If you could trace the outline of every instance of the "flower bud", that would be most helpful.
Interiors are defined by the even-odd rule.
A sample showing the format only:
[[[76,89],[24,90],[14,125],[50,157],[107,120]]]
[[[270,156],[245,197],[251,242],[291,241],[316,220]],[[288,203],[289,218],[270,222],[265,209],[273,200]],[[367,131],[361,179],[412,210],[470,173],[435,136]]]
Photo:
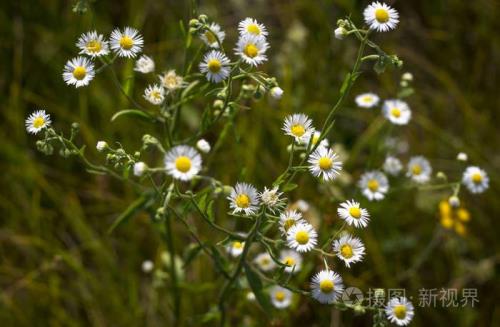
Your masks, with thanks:
[[[210,144],[204,139],[200,139],[196,144],[196,146],[200,151],[204,153],[208,153],[211,149]]]
[[[142,176],[145,171],[146,171],[148,167],[147,166],[144,162],[136,162],[133,167],[133,172],[135,176]]]
[[[108,146],[107,142],[103,141],[98,141],[96,147],[97,151],[102,152],[106,149],[108,148]]]
[[[449,204],[454,208],[458,208],[460,205],[460,199],[456,196],[451,196],[448,200]]]
[[[344,38],[347,34],[347,30],[343,27],[338,27],[334,32],[335,38],[339,39],[340,40],[344,39]]]
[[[278,100],[281,99],[282,96],[284,92],[279,86],[275,86],[270,90],[270,94],[272,97],[273,98]]]

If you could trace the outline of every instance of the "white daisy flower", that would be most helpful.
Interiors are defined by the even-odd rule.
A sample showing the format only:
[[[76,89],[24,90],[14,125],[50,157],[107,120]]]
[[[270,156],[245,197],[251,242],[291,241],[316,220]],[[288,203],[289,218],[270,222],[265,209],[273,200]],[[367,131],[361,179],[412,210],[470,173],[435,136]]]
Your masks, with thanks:
[[[109,54],[109,48],[108,44],[105,40],[103,35],[99,34],[95,31],[90,31],[92,32],[85,33],[81,35],[76,44],[77,47],[81,50],[79,54],[84,54],[88,55],[92,57],[96,57]]]
[[[482,169],[478,167],[474,166],[469,166],[471,167],[467,167],[463,174],[462,180],[462,184],[464,184],[470,192],[475,194],[482,193],[489,187],[489,178],[486,172]]]
[[[184,80],[183,77],[176,74],[175,70],[169,70],[169,71],[165,73],[162,75],[158,75],[159,78],[162,85],[169,93],[185,87],[187,86],[187,84]]]
[[[370,171],[363,174],[360,178],[358,185],[361,189],[364,196],[368,198],[371,201],[375,200],[378,201],[383,199],[389,188],[388,178],[380,171]]]
[[[290,250],[282,250],[280,256],[280,261],[284,264],[288,266],[284,268],[284,272],[291,273],[295,273],[299,272],[302,266],[302,256],[298,253],[296,251]]]
[[[406,125],[410,121],[412,113],[407,103],[403,101],[399,100],[386,100],[382,108],[383,115],[392,123],[398,125]]]
[[[256,256],[254,260],[255,264],[263,271],[267,272],[272,270],[276,268],[276,264],[273,260],[268,252],[263,252]]]
[[[69,85],[74,85],[78,88],[79,87],[88,85],[95,75],[94,66],[92,62],[87,58],[81,56],[72,59],[67,62],[64,68],[63,74],[63,78],[65,82]]]
[[[318,142],[321,135],[321,132],[316,130],[313,130],[309,135],[308,139],[302,138],[303,139],[299,142],[302,144],[307,146],[311,141],[312,146],[315,146]],[[317,148],[322,147],[327,147],[329,146],[329,142],[325,137],[320,143]]]
[[[276,86],[272,88],[271,87],[270,93],[271,97],[277,100],[281,99],[284,92],[280,87]]]
[[[226,248],[228,253],[229,254],[233,257],[237,257],[241,255],[244,249],[245,243],[246,242],[235,241],[233,241],[229,243]]]
[[[29,115],[25,122],[26,129],[28,133],[35,134],[47,127],[49,127],[51,123],[50,115],[46,114],[45,110],[37,110]]]
[[[216,50],[212,50],[205,55],[202,62],[200,63],[199,68],[202,73],[206,75],[207,80],[214,83],[218,83],[224,80],[229,76],[230,72],[230,66],[229,68],[230,61],[225,54],[221,52]]]
[[[312,126],[312,120],[306,115],[301,113],[299,114],[293,114],[286,117],[284,121],[284,125],[282,129],[285,133],[287,135],[294,137],[297,142],[302,143],[309,139],[310,135],[314,132],[314,128]]]
[[[333,250],[340,259],[343,260],[346,266],[350,267],[350,263],[361,262],[365,253],[365,248],[363,244],[359,238],[351,236],[350,234],[346,234],[333,242]]]
[[[340,218],[346,221],[348,225],[353,226],[357,228],[361,228],[366,227],[369,221],[370,216],[368,211],[364,208],[360,208],[360,204],[353,200],[350,201],[348,200],[340,204],[340,206],[337,210],[338,214]]]
[[[303,218],[301,213],[295,210],[287,210],[280,214],[280,218],[279,222],[280,228],[279,228],[282,234],[283,235],[287,234],[288,230],[295,225],[304,222]]]
[[[289,290],[280,286],[276,285],[277,286],[273,286],[270,290],[270,295],[272,304],[278,309],[282,309],[286,308],[291,305],[292,296],[292,292]]]
[[[428,160],[422,156],[415,156],[409,159],[407,170],[407,176],[411,178],[414,182],[419,183],[425,183],[429,181],[432,173],[432,168]]]
[[[149,73],[154,72],[155,68],[155,63],[152,58],[146,55],[142,55],[139,59],[136,60],[134,70],[138,72],[146,74]]]
[[[266,186],[263,192],[259,193],[259,197],[261,201],[270,211],[274,213],[277,211],[281,210],[285,204],[285,200],[280,197],[283,195],[283,192],[279,192],[279,188],[277,186],[269,190]]]
[[[387,156],[383,165],[383,170],[387,173],[391,175],[396,176],[400,173],[403,168],[403,166],[401,162],[398,158],[391,156]]]
[[[263,37],[256,36],[252,35],[244,35],[239,38],[235,51],[236,55],[240,56],[246,63],[253,66],[257,66],[267,60],[266,52],[269,47],[269,45]]]
[[[97,151],[102,152],[107,148],[108,148],[108,146],[107,142],[103,141],[98,141],[96,145],[96,147]]]
[[[256,20],[252,18],[247,18],[245,19],[239,23],[238,28],[240,35],[243,36],[247,35],[254,36],[258,36],[265,37],[269,34],[265,26]]]
[[[196,146],[201,152],[206,153],[210,152],[211,148],[210,144],[204,139],[201,139],[197,141]]]
[[[200,154],[193,148],[189,146],[183,145],[178,145],[169,150],[165,157],[164,161],[167,172],[167,174],[171,175],[174,179],[178,179],[182,181],[188,181],[192,179],[201,169],[202,164],[202,160]]]
[[[143,44],[144,43],[143,38],[136,29],[129,27],[125,27],[122,33],[118,28],[112,31],[110,38],[111,49],[112,49],[121,57],[133,58],[137,56],[142,50]]]
[[[317,242],[317,232],[315,231],[313,226],[305,222],[300,223],[296,224],[289,229],[287,233],[287,240],[289,248],[294,249],[298,252],[307,252],[311,250],[316,246]]]
[[[317,177],[321,177],[325,181],[333,180],[339,175],[342,168],[342,163],[339,159],[338,155],[330,149],[323,147],[319,147],[309,156],[308,163],[310,164],[309,169],[313,176]]]
[[[165,92],[164,88],[157,84],[152,84],[154,85],[149,85],[145,90],[144,94],[144,98],[149,102],[154,105],[158,105],[162,104],[165,98]]]
[[[394,297],[396,298],[391,298],[385,308],[385,312],[387,317],[391,322],[396,324],[399,326],[403,326],[408,325],[411,321],[414,315],[414,307],[411,302],[404,297]]]
[[[336,301],[336,300],[342,293],[344,289],[342,278],[336,273],[330,270],[323,270],[313,276],[311,283],[312,297],[321,303],[326,304],[330,304]]]
[[[257,211],[259,203],[258,198],[258,193],[254,186],[246,183],[237,183],[234,188],[232,188],[230,195],[227,199],[230,201],[230,208],[233,209],[233,213],[243,212],[247,215],[252,215]]]
[[[364,16],[366,24],[369,25],[369,28],[380,32],[385,32],[396,28],[396,27],[399,22],[399,15],[397,11],[384,3],[376,2],[372,2],[364,11]]]
[[[211,23],[208,27],[200,36],[200,37],[205,44],[209,47],[214,48],[219,48],[219,43],[223,44],[222,43],[225,38],[225,32],[221,30],[221,26],[215,23]]]
[[[144,162],[136,162],[133,167],[133,172],[135,176],[142,176],[145,171],[146,171],[148,167],[147,166]]]
[[[380,100],[379,96],[373,93],[364,93],[357,96],[356,96],[355,100],[356,104],[360,107],[367,108],[371,108],[377,105],[379,105],[378,104]]]

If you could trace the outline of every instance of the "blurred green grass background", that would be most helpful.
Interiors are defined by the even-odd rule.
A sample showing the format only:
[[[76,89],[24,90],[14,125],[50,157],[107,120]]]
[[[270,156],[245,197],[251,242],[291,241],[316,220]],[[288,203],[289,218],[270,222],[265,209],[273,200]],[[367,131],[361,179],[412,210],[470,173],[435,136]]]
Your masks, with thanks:
[[[24,118],[37,107],[49,111],[56,127],[68,131],[72,121],[81,123],[80,142],[89,146],[87,153],[95,162],[104,160],[93,148],[98,139],[117,140],[131,151],[140,147],[142,134],[151,128],[148,124],[125,119],[109,124],[112,113],[130,106],[112,84],[109,72],[98,75],[89,87],[77,90],[64,84],[61,74],[65,62],[77,53],[74,43],[80,34],[94,28],[107,36],[115,26],[131,25],[141,30],[145,38],[145,53],[153,57],[158,67],[183,69],[184,48],[178,21],[188,22],[194,7],[190,1],[95,1],[84,15],[72,13],[72,1],[6,1],[0,4],[1,67],[0,72],[1,137],[0,248],[0,321],[5,326],[167,326],[170,318],[168,288],[153,289],[151,276],[140,271],[143,259],[158,260],[161,240],[145,213],[110,235],[105,232],[116,217],[136,196],[131,189],[106,177],[89,175],[77,159],[64,160],[56,155],[47,157],[36,151],[35,138],[25,134]],[[441,195],[407,191],[391,195],[385,203],[372,206],[373,221],[362,235],[368,247],[367,259],[344,276],[347,283],[360,287],[404,287],[415,295],[419,288],[437,288],[464,285],[478,288],[480,303],[474,308],[417,308],[414,325],[494,326],[500,322],[498,261],[499,167],[498,143],[500,66],[500,4],[495,0],[431,0],[427,1],[391,1],[401,14],[401,23],[397,30],[374,37],[389,53],[397,53],[405,63],[403,70],[414,73],[416,94],[408,100],[415,116],[410,125],[393,132],[409,141],[411,154],[422,154],[430,158],[435,169],[457,179],[462,171],[455,158],[459,151],[467,152],[470,161],[489,171],[492,185],[486,194],[473,197],[464,192],[462,197],[472,216],[466,238],[448,238],[410,279],[399,285],[394,276],[410,267],[430,240],[437,221],[437,204]],[[274,179],[287,165],[286,141],[280,129],[284,115],[300,110],[311,115],[319,126],[335,99],[343,77],[352,63],[357,44],[352,40],[339,41],[331,37],[336,20],[350,13],[357,23],[368,1],[253,0],[197,1],[197,13],[206,13],[226,30],[228,50],[236,39],[238,22],[249,15],[263,22],[270,31],[270,61],[262,69],[277,77],[286,94],[278,104],[262,99],[237,118],[239,141],[227,140],[210,173],[229,185],[235,183],[244,167],[246,179],[262,187]],[[340,113],[331,140],[343,144],[348,151],[356,146],[360,153],[348,172],[357,178],[373,155],[380,164],[383,155],[371,152],[380,129],[376,130],[377,114],[354,108],[352,97]],[[304,299],[293,309],[269,319],[260,317],[257,306],[240,301],[231,314],[235,326],[259,324],[281,326],[306,323],[322,327],[330,321],[330,309]],[[209,260],[197,259],[186,273],[186,279],[199,285],[185,290],[183,311],[186,325],[198,326],[200,317],[212,307],[217,291],[215,272],[206,269]],[[395,96],[400,73],[391,71],[377,77],[367,65],[353,92],[374,91],[384,97]],[[316,184],[309,176],[302,177],[295,195],[317,206],[325,219],[335,216],[334,200],[319,196]],[[183,118],[186,136],[195,131],[204,103],[196,103],[186,109]],[[370,325],[370,316],[353,317],[350,312],[343,317],[344,324]],[[182,226],[176,226],[178,254],[190,242]],[[137,75],[129,85],[138,100],[147,81]],[[122,79],[130,74],[132,61],[122,63]],[[197,226],[207,241],[216,234],[201,226]],[[245,228],[222,216],[220,224]],[[221,201],[221,214],[227,203]]]

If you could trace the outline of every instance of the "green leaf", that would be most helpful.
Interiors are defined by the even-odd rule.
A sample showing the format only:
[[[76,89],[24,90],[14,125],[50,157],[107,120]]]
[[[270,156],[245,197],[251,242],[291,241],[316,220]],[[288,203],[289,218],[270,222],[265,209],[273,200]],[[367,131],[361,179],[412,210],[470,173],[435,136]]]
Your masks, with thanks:
[[[121,214],[115,220],[111,226],[108,230],[108,234],[110,234],[119,226],[126,222],[133,216],[145,207],[146,207],[149,197],[145,194],[144,194],[136,200]]]
[[[351,73],[348,73],[345,78],[342,85],[340,90],[340,94],[344,94],[346,90],[349,85],[351,76]]]
[[[285,185],[282,189],[283,192],[288,192],[293,190],[298,187],[298,184],[293,183],[289,183]]]
[[[145,112],[137,109],[126,109],[118,112],[113,115],[111,119],[111,122],[115,121],[118,117],[125,116],[133,116],[152,121],[154,118]]]
[[[245,263],[244,266],[246,277],[250,287],[255,296],[256,299],[260,306],[267,315],[270,315],[270,311],[269,308],[271,307],[269,303],[268,298],[264,293],[261,279],[258,275],[249,265]]]

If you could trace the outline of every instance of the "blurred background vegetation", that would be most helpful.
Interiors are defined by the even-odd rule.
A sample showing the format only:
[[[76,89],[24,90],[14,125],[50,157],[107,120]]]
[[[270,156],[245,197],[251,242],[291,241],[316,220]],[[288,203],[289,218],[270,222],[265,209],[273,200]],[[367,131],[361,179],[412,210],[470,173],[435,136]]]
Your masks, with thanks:
[[[132,152],[140,147],[143,132],[155,133],[149,124],[125,118],[109,123],[114,112],[131,106],[113,86],[109,72],[98,75],[89,87],[77,90],[64,84],[61,74],[65,62],[77,53],[74,43],[80,34],[94,28],[107,36],[114,27],[133,26],[141,30],[145,38],[145,53],[154,58],[158,68],[183,70],[184,42],[179,23],[186,24],[194,12],[207,14],[227,31],[226,46],[230,50],[237,37],[237,23],[248,15],[262,21],[270,31],[271,50],[264,70],[277,77],[286,94],[279,103],[262,99],[238,117],[235,129],[240,137],[226,140],[209,173],[230,185],[240,178],[254,183],[260,188],[269,183],[287,166],[287,141],[280,131],[282,119],[288,113],[299,111],[311,114],[318,126],[335,100],[342,78],[352,64],[357,44],[354,40],[337,41],[332,36],[337,19],[351,13],[354,21],[360,23],[367,1],[329,0],[268,0],[186,1],[92,1],[86,14],[73,13],[74,1],[4,1],[0,5],[0,74],[1,136],[0,247],[0,320],[3,326],[168,326],[171,318],[169,288],[157,284],[158,278],[141,271],[141,263],[148,258],[160,266],[163,244],[148,214],[142,213],[110,235],[105,232],[119,213],[138,196],[132,189],[105,176],[89,175],[76,159],[65,160],[56,155],[47,157],[36,151],[35,138],[26,134],[23,119],[37,107],[48,110],[57,129],[68,131],[72,122],[81,123],[80,143],[88,145],[87,155],[96,162],[104,161],[94,148],[97,140],[116,140]],[[500,5],[496,0],[432,0],[426,1],[389,1],[401,14],[401,24],[395,32],[377,34],[375,38],[389,53],[397,53],[405,63],[402,71],[376,75],[368,65],[338,117],[331,139],[357,158],[346,166],[354,181],[365,169],[379,166],[384,156],[376,142],[386,130],[378,112],[357,109],[353,104],[353,94],[372,90],[385,98],[396,95],[400,73],[406,71],[414,73],[416,94],[408,100],[415,116],[408,127],[391,129],[391,134],[407,141],[410,149],[400,157],[421,154],[429,157],[436,171],[444,171],[452,181],[460,178],[463,167],[454,159],[459,151],[467,152],[470,162],[486,169],[492,179],[488,193],[472,197],[464,190],[460,197],[472,215],[464,237],[449,232],[440,236],[439,243],[420,265],[421,254],[439,229],[438,202],[449,193],[405,191],[394,192],[382,203],[369,205],[374,220],[360,234],[368,248],[366,260],[349,271],[340,270],[347,284],[367,290],[371,287],[404,287],[417,303],[418,288],[478,287],[479,302],[475,308],[417,308],[414,325],[494,326],[499,324],[498,217],[500,213],[498,170],[500,166],[498,148],[500,52]],[[329,325],[331,309],[308,299],[297,299],[291,309],[265,317],[255,303],[245,301],[245,293],[234,293],[230,316],[235,326]],[[200,255],[183,274],[183,324],[197,326],[214,304],[220,281],[207,259]],[[291,197],[305,199],[317,209],[316,218],[334,226],[337,199],[354,195],[354,190],[326,196],[306,173]],[[186,136],[196,130],[204,103],[193,103],[184,110],[183,123]],[[245,225],[226,217],[227,201],[220,200],[217,221],[233,229],[245,230]],[[177,254],[180,259],[191,240],[181,224],[175,225]],[[311,256],[303,272],[297,277],[298,285],[305,288],[312,272],[322,264]],[[141,75],[126,83],[139,102],[147,80]],[[342,315],[343,324],[371,325],[371,316]],[[224,238],[201,224],[197,227],[204,240],[214,243]],[[123,81],[131,75],[132,61],[123,61],[119,67]],[[416,269],[398,282],[398,276],[417,263]]]

